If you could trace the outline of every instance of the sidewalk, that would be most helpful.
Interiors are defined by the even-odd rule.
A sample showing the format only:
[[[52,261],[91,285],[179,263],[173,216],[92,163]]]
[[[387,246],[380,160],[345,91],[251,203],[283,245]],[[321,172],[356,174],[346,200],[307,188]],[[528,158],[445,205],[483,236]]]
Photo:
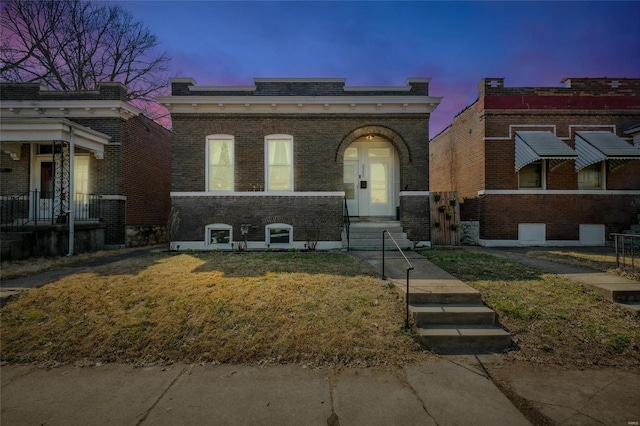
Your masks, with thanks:
[[[530,425],[525,418],[482,372],[467,365],[441,359],[418,366],[408,366],[397,372],[370,369],[314,370],[291,365],[259,367],[235,365],[203,366],[173,365],[169,367],[135,368],[124,365],[107,365],[86,368],[66,367],[45,370],[27,366],[2,366],[1,424],[5,426],[32,424],[61,425],[222,425],[443,425]]]
[[[544,424],[627,425],[640,420],[640,372],[597,368],[577,371],[558,368],[534,368],[528,363],[507,362],[499,355],[437,357],[420,365],[406,366],[396,371],[373,369],[315,370],[293,365],[266,366],[220,365],[172,365],[164,367],[135,368],[131,365],[111,364],[81,368],[72,366],[49,369],[20,365],[0,365],[0,425],[42,424],[53,425],[200,425],[204,424],[247,425],[430,425],[513,425]],[[445,285],[465,285],[415,252],[409,252],[414,267],[410,278],[431,291]],[[403,259],[390,255],[391,261],[385,274],[402,278],[406,272]],[[381,273],[379,254],[362,254]],[[46,282],[52,275],[46,272],[43,277],[28,279],[31,286]],[[73,273],[91,265],[84,264],[69,268],[65,273]],[[116,261],[111,257],[98,262]]]

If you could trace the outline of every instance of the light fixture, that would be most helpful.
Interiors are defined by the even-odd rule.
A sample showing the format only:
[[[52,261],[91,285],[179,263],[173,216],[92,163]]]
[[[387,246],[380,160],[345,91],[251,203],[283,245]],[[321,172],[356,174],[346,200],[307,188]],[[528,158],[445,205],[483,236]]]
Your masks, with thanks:
[[[369,141],[373,140],[374,138],[374,136],[372,135],[369,135],[365,136],[365,139]]]

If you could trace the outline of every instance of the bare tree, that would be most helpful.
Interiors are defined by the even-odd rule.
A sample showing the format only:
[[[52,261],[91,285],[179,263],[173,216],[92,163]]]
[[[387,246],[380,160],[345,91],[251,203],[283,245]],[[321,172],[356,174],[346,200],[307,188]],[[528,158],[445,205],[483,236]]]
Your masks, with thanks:
[[[94,90],[99,82],[121,82],[129,87],[128,97],[147,111],[157,95],[168,86],[169,57],[163,52],[158,52],[158,39],[142,22],[134,20],[132,15],[117,5],[80,0],[8,0],[3,2],[0,20],[0,79],[10,82],[27,82],[40,81],[57,90]]]

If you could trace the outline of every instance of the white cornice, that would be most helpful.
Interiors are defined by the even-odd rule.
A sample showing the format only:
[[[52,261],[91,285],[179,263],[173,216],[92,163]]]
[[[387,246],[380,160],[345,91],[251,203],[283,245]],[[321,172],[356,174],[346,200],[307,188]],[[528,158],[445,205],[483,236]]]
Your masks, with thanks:
[[[63,118],[38,117],[2,118],[0,132],[0,143],[4,151],[10,153],[14,159],[19,159],[19,148],[21,143],[61,141],[69,142],[73,141],[76,145],[93,152],[97,159],[102,159],[104,155],[104,146],[109,144],[111,136],[102,133]]]
[[[159,97],[158,101],[166,106],[173,113],[232,113],[243,114],[266,113],[278,113],[289,114],[293,113],[324,114],[332,113],[347,114],[355,113],[359,114],[400,113],[431,113],[441,102],[442,97],[418,96],[381,96],[246,96],[175,96]]]
[[[3,118],[10,117],[56,117],[67,118],[71,117],[76,118],[120,118],[126,120],[138,115],[142,112],[137,108],[125,101],[111,100],[30,100],[16,101],[11,100],[0,103],[0,114]]]

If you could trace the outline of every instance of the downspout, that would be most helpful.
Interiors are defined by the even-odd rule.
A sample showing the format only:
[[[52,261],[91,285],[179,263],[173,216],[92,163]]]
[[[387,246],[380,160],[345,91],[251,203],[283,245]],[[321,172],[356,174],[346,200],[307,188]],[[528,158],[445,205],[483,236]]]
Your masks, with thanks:
[[[69,162],[69,209],[68,216],[69,238],[69,247],[67,256],[70,257],[74,254],[75,215],[74,170],[75,147],[74,140],[75,128],[72,127],[70,131],[70,136],[69,145],[70,143],[69,154],[70,157]]]

